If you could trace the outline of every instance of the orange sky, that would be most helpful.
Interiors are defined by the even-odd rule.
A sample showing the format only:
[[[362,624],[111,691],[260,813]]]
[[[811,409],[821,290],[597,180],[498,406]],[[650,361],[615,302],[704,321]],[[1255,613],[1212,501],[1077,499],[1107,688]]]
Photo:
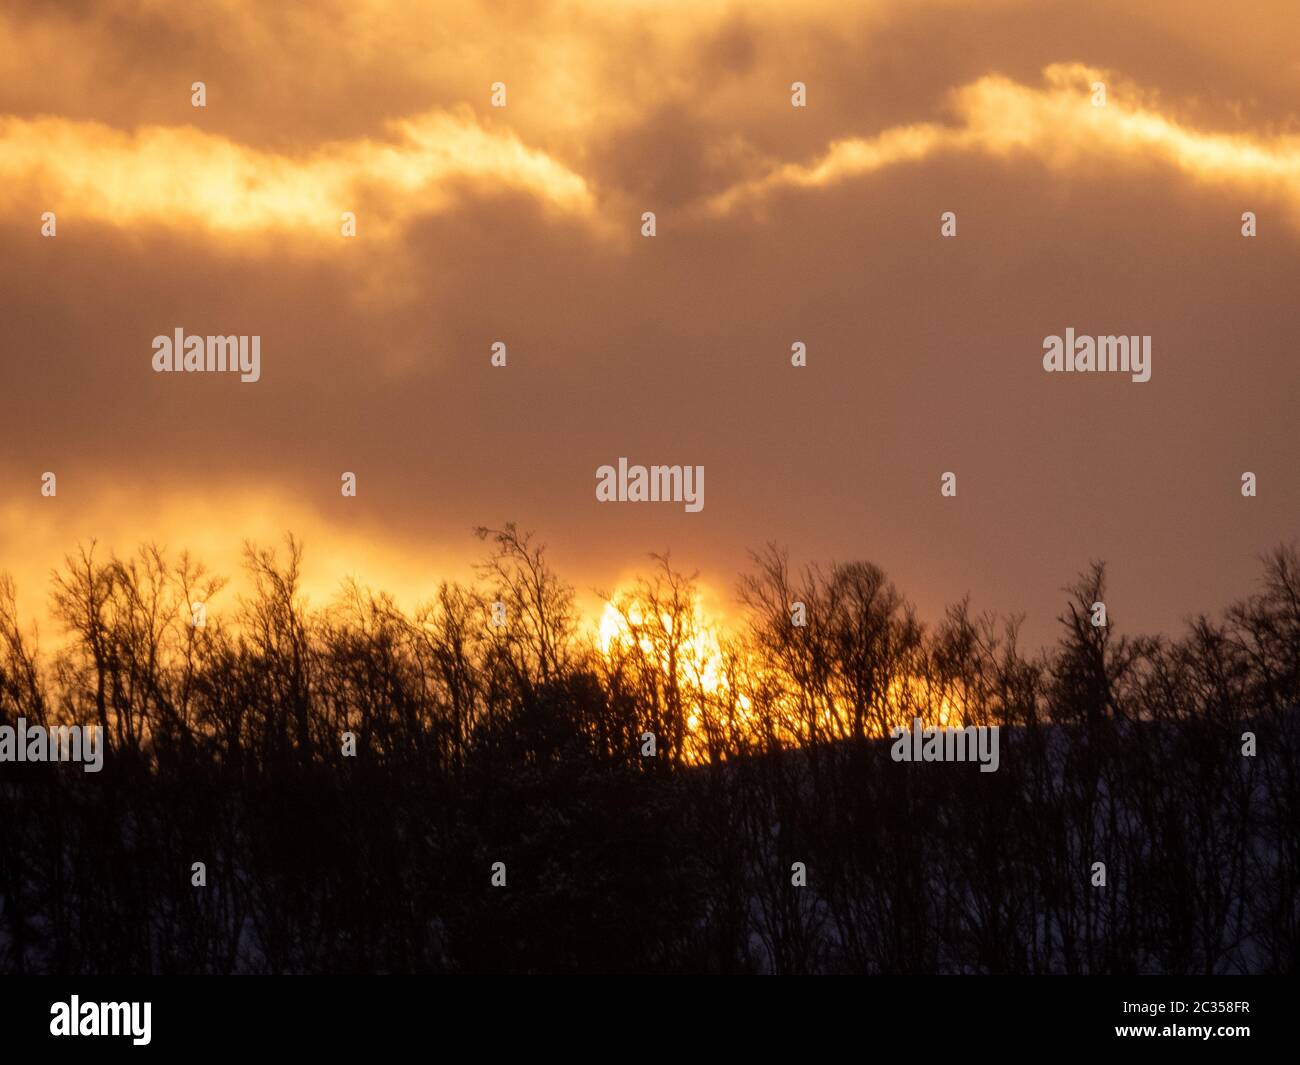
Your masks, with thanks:
[[[1111,616],[1122,629],[1173,630],[1187,614],[1218,609],[1253,585],[1257,555],[1297,533],[1295,295],[1300,237],[1300,17],[1293,4],[1046,2],[316,4],[10,4],[0,16],[0,299],[5,343],[0,368],[0,567],[16,574],[23,606],[38,610],[49,566],[91,536],[120,551],[151,538],[233,570],[242,540],[301,534],[314,595],[353,574],[413,600],[466,568],[481,548],[470,528],[512,520],[536,531],[579,592],[613,585],[662,549],[727,597],[749,549],[776,540],[798,560],[878,561],[929,619],[967,591],[978,609],[1026,612],[1029,638],[1049,639],[1064,584],[1093,557],[1111,563]],[[1067,329],[1153,336],[1151,382],[1043,374],[1041,338]],[[185,331],[262,336],[261,381],[152,373],[152,337]],[[705,465],[706,508],[596,503],[594,470],[625,455],[635,462]],[[1240,498],[1241,471],[1258,473],[1259,498]],[[939,498],[943,470],[958,472],[958,498]],[[341,471],[358,473],[358,497],[339,497]],[[492,341],[508,343],[508,368],[489,367]],[[958,237],[939,238],[939,215],[957,212]],[[1242,211],[1258,213],[1259,237],[1240,237]],[[339,237],[340,212],[356,212],[357,238]],[[43,471],[58,472],[58,498],[40,497]],[[808,367],[789,366],[792,341],[808,344]],[[789,106],[794,80],[808,84],[808,107]],[[640,214],[656,211],[658,236],[640,237]],[[1107,107],[1091,107],[1089,85],[1107,83]],[[191,83],[206,82],[208,106],[191,107]],[[57,214],[57,238],[39,235],[44,211]],[[495,81],[507,84],[507,107],[489,105]]]

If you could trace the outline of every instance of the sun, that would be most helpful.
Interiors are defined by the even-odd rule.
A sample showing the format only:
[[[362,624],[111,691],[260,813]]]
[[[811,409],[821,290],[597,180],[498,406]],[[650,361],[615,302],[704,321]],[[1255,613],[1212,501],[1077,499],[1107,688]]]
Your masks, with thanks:
[[[674,617],[672,611],[660,608],[657,617],[638,589],[627,587],[616,590],[605,602],[597,628],[597,642],[602,653],[609,658],[635,652],[666,674],[672,670],[679,688],[698,697],[685,722],[691,731],[700,728],[703,698],[723,696],[728,688],[723,648],[724,628],[718,617],[705,608],[703,595],[697,589],[691,594],[688,606]]]

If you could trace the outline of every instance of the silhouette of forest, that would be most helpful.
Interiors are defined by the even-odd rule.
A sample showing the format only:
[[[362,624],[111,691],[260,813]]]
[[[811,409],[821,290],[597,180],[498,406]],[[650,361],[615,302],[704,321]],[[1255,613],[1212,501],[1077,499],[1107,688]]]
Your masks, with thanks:
[[[1104,600],[1104,568],[1095,564],[1068,587],[1056,645],[1030,654],[1019,646],[1016,620],[975,614],[964,600],[926,626],[877,566],[859,562],[796,570],[776,547],[756,552],[738,590],[742,626],[704,660],[694,578],[656,557],[637,586],[615,597],[624,636],[603,647],[582,632],[573,594],[530,534],[482,529],[483,561],[470,584],[444,583],[431,603],[404,613],[389,596],[348,584],[333,603],[309,609],[301,593],[301,544],[246,549],[247,589],[235,597],[193,560],[148,547],[125,559],[84,547],[53,577],[50,606],[69,638],[52,651],[39,650],[18,615],[12,580],[0,584],[0,724],[99,723],[108,740],[102,772],[86,773],[79,764],[0,764],[0,971],[36,973],[436,972],[858,972],[1174,973],[1295,972],[1300,940],[1300,558],[1287,546],[1265,558],[1257,588],[1217,618],[1194,618],[1179,638],[1124,637],[1090,622],[1091,604]],[[951,724],[1002,725],[1000,767],[892,761],[888,728],[943,706]],[[808,886],[792,885],[793,863],[805,864]],[[807,625],[791,623],[793,602],[806,604]],[[207,886],[191,884],[191,864],[202,861]],[[1243,732],[1255,733],[1258,754],[1243,756]],[[193,625],[192,603],[209,604],[204,625]],[[490,883],[494,862],[506,865],[506,886]],[[1106,863],[1106,886],[1091,883],[1096,861]]]

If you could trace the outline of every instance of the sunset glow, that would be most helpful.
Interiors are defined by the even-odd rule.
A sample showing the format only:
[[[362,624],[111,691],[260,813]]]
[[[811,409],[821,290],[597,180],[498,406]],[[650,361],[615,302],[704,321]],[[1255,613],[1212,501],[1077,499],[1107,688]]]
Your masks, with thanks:
[[[1138,1042],[1294,1037],[1280,978],[1299,960],[1300,508],[1296,279],[1300,277],[1300,8],[1295,0],[799,0],[312,0],[8,0],[0,14],[0,973],[42,979],[0,999],[0,1061],[39,1061],[59,1046],[158,1045],[163,1060],[282,1044],[304,1058],[391,1057],[433,1033],[483,1039],[477,1012],[429,1007],[461,975],[591,976],[602,989],[624,974],[866,976],[865,1029],[913,1033],[930,1059]],[[556,1009],[507,1012],[533,1053],[568,1038]],[[579,1011],[622,1030],[634,1024],[616,1002]],[[944,975],[941,1026],[915,981]],[[810,1010],[784,1009],[806,1051]]]

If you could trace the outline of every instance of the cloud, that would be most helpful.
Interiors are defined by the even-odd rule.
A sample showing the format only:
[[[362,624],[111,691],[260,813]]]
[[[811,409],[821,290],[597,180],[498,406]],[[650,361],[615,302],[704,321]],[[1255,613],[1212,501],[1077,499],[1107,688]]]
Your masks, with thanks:
[[[172,563],[185,551],[214,574],[231,580],[231,586],[212,607],[216,617],[237,607],[237,597],[248,589],[242,579],[244,543],[284,551],[286,534],[292,532],[304,546],[302,590],[316,606],[331,602],[347,579],[392,594],[405,610],[434,597],[441,580],[469,581],[473,572],[463,562],[474,541],[467,528],[437,543],[421,542],[419,546],[384,536],[377,524],[340,525],[323,520],[321,511],[281,494],[254,489],[216,488],[210,486],[160,492],[144,486],[107,486],[80,492],[61,492],[56,500],[9,496],[0,506],[0,571],[14,576],[24,616],[40,619],[42,629],[56,636],[45,610],[52,570],[62,569],[65,557],[91,548],[102,562],[112,554],[129,557],[143,542],[159,546]],[[141,528],[140,514],[148,514],[147,527]]]
[[[776,539],[804,561],[869,557],[885,566],[930,619],[965,590],[981,608],[1029,610],[1033,638],[1050,637],[1061,584],[1091,557],[1112,558],[1126,624],[1170,628],[1188,610],[1217,608],[1255,575],[1254,556],[1294,529],[1296,448],[1283,401],[1297,389],[1290,294],[1300,243],[1276,218],[1295,203],[1295,75],[1285,72],[1294,10],[1237,21],[1191,3],[879,3],[858,6],[581,4],[329,5],[293,8],[230,1],[221,5],[85,4],[75,21],[39,5],[0,23],[16,43],[0,60],[0,287],[5,292],[1,482],[0,568],[20,570],[24,592],[42,595],[47,567],[90,536],[122,552],[144,539],[191,546],[226,571],[241,539],[303,532],[321,590],[349,566],[396,591],[415,591],[478,552],[470,527],[513,519],[537,530],[578,589],[612,585],[657,549],[727,587],[749,548]],[[1057,381],[1041,373],[1041,337],[1068,327],[1155,335],[1155,376],[1149,386]],[[596,504],[593,470],[619,457],[707,465],[710,502],[702,513]],[[151,372],[151,337],[182,325],[188,332],[262,336],[259,383]],[[958,469],[961,501],[941,510],[937,472]],[[1244,468],[1260,473],[1262,496],[1245,505],[1234,489]],[[1258,240],[1240,238],[1238,215],[1265,204]],[[1103,70],[1109,106],[1092,109],[1087,82]],[[340,211],[358,211],[359,240],[339,240]],[[958,211],[961,237],[939,239],[939,212]],[[42,210],[59,211],[59,239],[39,237]],[[659,237],[638,236],[640,211],[658,211]],[[209,108],[190,108],[189,83],[208,81]],[[789,84],[808,82],[809,108],[790,108]],[[509,107],[489,108],[489,85],[507,81]],[[509,369],[490,367],[489,345],[509,343]],[[44,470],[58,471],[58,499],[38,496]],[[357,471],[359,497],[339,497],[342,470]],[[808,368],[789,367],[793,340],[808,343]]]
[[[23,198],[37,197],[63,219],[86,218],[120,228],[145,224],[191,231],[197,226],[226,236],[266,232],[338,239],[341,211],[366,209],[357,229],[388,230],[413,216],[447,211],[458,201],[457,191],[465,181],[521,192],[562,213],[590,216],[594,202],[585,180],[543,152],[524,145],[514,132],[487,130],[467,111],[458,114],[436,113],[388,122],[388,140],[363,139],[326,144],[301,158],[250,147],[192,128],[147,127],[130,134],[98,123],[54,118],[0,118],[0,195],[7,210]]]
[[[637,195],[657,206],[702,206],[707,217],[759,206],[781,190],[813,190],[942,155],[980,154],[999,159],[1027,159],[1054,171],[1087,166],[1162,164],[1190,180],[1283,202],[1293,225],[1300,225],[1300,136],[1198,130],[1159,111],[1157,97],[1107,71],[1078,63],[1047,65],[1040,88],[991,73],[949,92],[952,122],[909,122],[869,136],[838,137],[811,162],[767,161],[742,134],[705,119],[680,95],[652,110],[648,126],[620,129],[586,154],[589,173],[525,142],[512,128],[490,126],[465,107],[385,120],[385,137],[331,141],[297,155],[255,147],[191,126],[147,126],[130,133],[96,122],[53,117],[0,119],[0,203],[10,210],[39,201],[43,209],[121,227],[151,225],[192,231],[196,226],[221,236],[284,235],[336,240],[342,211],[356,211],[365,232],[388,236],[420,216],[451,211],[470,189],[518,192],[551,210],[611,233],[608,207]],[[1107,106],[1091,106],[1091,84],[1107,85]],[[640,161],[635,171],[624,171],[627,158]]]
[[[1300,226],[1300,137],[1211,132],[1191,129],[1145,105],[1142,94],[1103,70],[1073,63],[1049,65],[1043,72],[1046,88],[1024,86],[999,75],[989,75],[954,91],[951,101],[957,124],[923,123],[888,129],[874,136],[839,139],[812,163],[785,163],[709,198],[708,211],[722,215],[747,204],[753,206],[780,190],[823,188],[892,167],[919,162],[941,153],[976,153],[998,158],[1025,157],[1053,170],[1120,164],[1163,163],[1191,181],[1226,186],[1237,192],[1261,195],[1285,203],[1292,225]],[[1098,81],[1107,86],[1106,106],[1092,106],[1091,86]]]

